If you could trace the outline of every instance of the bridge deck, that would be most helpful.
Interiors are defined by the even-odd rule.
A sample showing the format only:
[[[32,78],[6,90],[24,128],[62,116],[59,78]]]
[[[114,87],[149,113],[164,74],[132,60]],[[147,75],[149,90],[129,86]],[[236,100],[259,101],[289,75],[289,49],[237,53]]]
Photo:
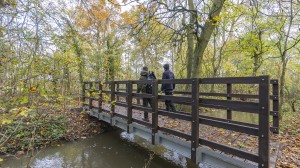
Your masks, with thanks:
[[[258,137],[234,131],[218,128],[202,124],[200,124],[199,131],[200,138],[206,139],[226,145],[232,147],[248,152],[256,154],[258,153]],[[191,134],[191,122],[170,117],[164,116],[159,116],[158,120],[158,124],[160,127],[164,127],[179,131],[187,134]],[[270,152],[270,166],[275,168],[276,160],[279,150],[279,143],[273,142],[271,137],[270,142],[270,149],[272,149]],[[227,154],[221,151],[216,150],[211,148],[212,151],[222,154],[224,154],[230,157],[241,161],[251,165],[257,165],[257,163],[244,159],[239,158],[233,155]],[[125,116],[127,115],[127,109],[124,107],[116,105],[115,108],[115,113]],[[133,110],[132,118],[143,121],[143,111],[137,110]],[[102,104],[102,109],[108,112],[102,112],[109,115],[110,104]],[[188,141],[189,140],[166,133],[162,133],[171,137],[175,137],[180,139],[184,141]],[[98,107],[98,102],[93,102],[93,107]],[[152,117],[150,112],[149,115],[149,123],[151,123]],[[97,111],[96,109],[93,110]]]

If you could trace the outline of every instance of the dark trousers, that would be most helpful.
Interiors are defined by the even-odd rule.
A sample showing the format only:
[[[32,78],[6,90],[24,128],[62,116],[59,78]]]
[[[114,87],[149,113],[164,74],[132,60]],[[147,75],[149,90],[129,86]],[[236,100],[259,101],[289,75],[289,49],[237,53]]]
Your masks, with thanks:
[[[166,110],[166,111],[170,111],[175,112],[176,110],[174,105],[172,101],[170,100],[165,100]],[[165,95],[173,95],[173,93],[171,92],[165,92]]]
[[[151,100],[150,98],[143,98],[143,107],[148,107],[148,103],[150,106],[151,107],[152,107]],[[145,112],[144,110],[144,119],[148,119],[148,112]]]

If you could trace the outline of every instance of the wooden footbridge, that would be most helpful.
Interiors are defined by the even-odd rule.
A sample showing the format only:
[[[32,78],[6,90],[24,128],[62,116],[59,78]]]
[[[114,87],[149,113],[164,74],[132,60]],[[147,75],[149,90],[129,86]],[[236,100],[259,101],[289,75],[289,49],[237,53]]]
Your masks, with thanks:
[[[154,145],[162,145],[169,149],[177,152],[192,160],[195,164],[204,163],[211,164],[217,167],[221,165],[232,167],[267,167],[271,166],[270,159],[270,133],[278,133],[279,126],[278,91],[278,80],[270,80],[268,76],[260,76],[258,77],[205,78],[162,80],[128,81],[90,82],[85,82],[83,86],[83,107],[88,110],[90,115],[123,129],[130,133],[140,136],[148,140]],[[159,94],[159,84],[173,84],[176,83],[176,90],[172,96]],[[137,84],[151,83],[153,87],[152,94],[142,94],[136,93]],[[162,102],[166,100],[171,100],[176,104],[178,111],[176,112],[165,111]],[[236,120],[234,116],[243,116],[247,114],[250,114],[256,117],[257,123],[252,123]],[[214,111],[217,113],[226,112],[226,117],[222,118],[207,116],[202,113],[207,110]],[[141,98],[150,98],[152,102],[152,107],[144,107],[139,104]],[[141,115],[145,111],[150,113],[150,122],[143,121]],[[212,87],[222,91],[217,93],[209,91]],[[180,88],[190,91],[179,91]],[[240,92],[247,90],[247,94]]]

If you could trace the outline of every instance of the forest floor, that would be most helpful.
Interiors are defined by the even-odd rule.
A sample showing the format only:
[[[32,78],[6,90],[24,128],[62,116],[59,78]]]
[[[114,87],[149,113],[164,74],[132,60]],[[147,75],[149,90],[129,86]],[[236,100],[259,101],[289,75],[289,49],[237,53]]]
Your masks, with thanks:
[[[65,137],[66,140],[70,141],[95,135],[96,134],[102,133],[105,126],[103,123],[99,122],[99,120],[89,116],[89,115],[80,108],[74,108],[76,109],[72,109],[69,111],[64,111],[66,112],[61,111],[60,113],[65,116],[69,122],[68,123],[68,127],[67,129],[68,131]]]
[[[296,113],[288,113],[283,116],[282,121],[280,124],[281,128],[280,129],[280,134],[278,135],[273,135],[272,137],[273,141],[275,141],[280,142],[281,146],[281,153],[278,158],[276,164],[276,166],[280,167],[291,168],[299,168],[300,166],[300,113],[298,112]]]

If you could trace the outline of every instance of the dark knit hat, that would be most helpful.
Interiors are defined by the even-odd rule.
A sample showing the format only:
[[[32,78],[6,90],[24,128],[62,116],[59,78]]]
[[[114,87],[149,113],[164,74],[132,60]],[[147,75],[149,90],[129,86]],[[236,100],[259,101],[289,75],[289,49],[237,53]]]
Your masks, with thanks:
[[[142,70],[147,71],[148,71],[148,67],[146,66],[144,66]]]
[[[164,64],[163,68],[166,70],[169,70],[169,64]]]

